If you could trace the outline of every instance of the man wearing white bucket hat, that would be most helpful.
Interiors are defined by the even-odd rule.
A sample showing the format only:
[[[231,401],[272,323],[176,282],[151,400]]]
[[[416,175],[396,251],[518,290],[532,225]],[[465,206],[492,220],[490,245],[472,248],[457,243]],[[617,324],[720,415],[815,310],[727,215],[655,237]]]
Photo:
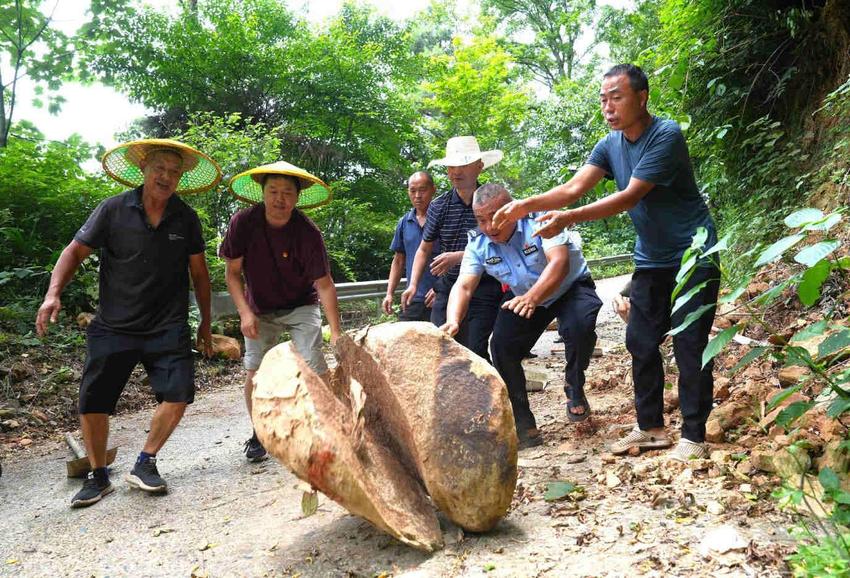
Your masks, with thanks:
[[[431,322],[439,327],[446,323],[446,311],[450,292],[459,274],[460,265],[467,242],[469,231],[476,229],[477,223],[472,208],[472,196],[479,185],[478,178],[483,170],[498,163],[504,157],[501,150],[482,151],[475,137],[470,135],[450,138],[446,146],[446,156],[428,164],[445,166],[453,188],[448,193],[433,201],[429,207],[421,244],[417,250],[408,286],[401,298],[403,309],[412,302],[435,244],[439,240],[440,252],[431,262],[430,271],[438,278],[434,288],[436,295],[432,308]],[[491,276],[484,274],[470,302],[468,312],[456,335],[458,342],[489,361],[488,339],[492,331],[503,295],[501,284]]]

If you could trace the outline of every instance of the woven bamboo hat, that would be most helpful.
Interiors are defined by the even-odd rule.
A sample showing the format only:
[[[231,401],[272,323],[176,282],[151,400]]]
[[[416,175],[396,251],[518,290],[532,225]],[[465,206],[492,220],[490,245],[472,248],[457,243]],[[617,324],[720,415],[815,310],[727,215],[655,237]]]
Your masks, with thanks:
[[[122,144],[105,153],[102,162],[103,168],[109,176],[125,185],[136,187],[143,184],[144,178],[141,167],[147,157],[154,151],[165,150],[178,154],[183,160],[183,172],[176,190],[177,194],[197,193],[206,191],[213,188],[220,183],[222,176],[221,169],[214,160],[192,147],[172,139],[143,139]]]
[[[233,177],[229,184],[229,190],[236,198],[252,204],[262,202],[263,196],[261,181],[263,176],[269,174],[288,175],[296,177],[300,184],[300,191],[297,208],[302,209],[314,208],[329,203],[332,198],[332,192],[329,186],[317,177],[298,167],[284,161],[277,162],[257,167],[243,172]]]

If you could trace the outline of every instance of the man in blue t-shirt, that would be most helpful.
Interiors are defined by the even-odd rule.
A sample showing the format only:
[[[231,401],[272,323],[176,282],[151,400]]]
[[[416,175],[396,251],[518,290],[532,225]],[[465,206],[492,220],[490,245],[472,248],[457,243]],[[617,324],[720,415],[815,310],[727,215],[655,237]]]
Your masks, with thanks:
[[[418,171],[408,178],[408,194],[412,207],[398,222],[390,248],[394,253],[389,276],[386,296],[382,302],[382,309],[388,316],[393,313],[394,293],[404,273],[410,281],[415,256],[421,242],[427,211],[436,190],[434,182],[430,174],[425,171]],[[412,300],[399,315],[399,321],[430,321],[432,304],[435,293],[433,289],[436,277],[430,272],[430,259]],[[439,241],[437,240],[432,254],[439,254]]]
[[[648,80],[641,69],[628,63],[612,67],[603,77],[600,94],[602,113],[612,130],[594,148],[586,164],[568,182],[538,196],[510,203],[493,216],[496,227],[519,219],[534,211],[548,210],[571,205],[606,176],[615,179],[618,192],[573,210],[553,211],[537,219],[545,224],[537,234],[547,238],[575,223],[603,219],[627,210],[637,231],[634,272],[631,289],[626,345],[633,358],[633,376],[638,427],[610,448],[614,454],[627,453],[631,448],[648,449],[668,447],[672,445],[664,430],[663,407],[664,372],[659,346],[670,328],[680,325],[686,316],[702,306],[715,303],[719,287],[719,272],[715,266],[698,268],[680,294],[701,285],[692,300],[672,314],[671,297],[683,253],[690,245],[698,227],[707,230],[707,247],[718,242],[714,223],[696,184],[685,140],[677,123],[650,115],[647,110]],[[713,321],[714,307],[709,307],[698,320],[672,338],[679,372],[679,396],[683,420],[681,440],[669,457],[683,461],[692,457],[707,458],[709,453],[705,443],[705,425],[711,409],[713,392],[712,362],[703,367],[701,359]]]
[[[473,295],[483,275],[488,274],[511,289],[497,315],[490,346],[493,364],[506,384],[512,406],[520,449],[540,445],[543,441],[529,406],[522,360],[553,319],[557,318],[559,331],[565,342],[565,391],[567,398],[567,417],[571,422],[584,421],[591,413],[584,391],[585,375],[596,341],[596,320],[601,304],[577,238],[567,231],[544,240],[534,234],[536,227],[532,215],[500,229],[493,227],[491,220],[494,213],[512,199],[503,185],[488,183],[477,189],[473,199],[473,208],[479,229],[470,231],[457,280],[451,291],[447,312],[447,322],[440,328],[452,336],[456,334],[465,316]]]

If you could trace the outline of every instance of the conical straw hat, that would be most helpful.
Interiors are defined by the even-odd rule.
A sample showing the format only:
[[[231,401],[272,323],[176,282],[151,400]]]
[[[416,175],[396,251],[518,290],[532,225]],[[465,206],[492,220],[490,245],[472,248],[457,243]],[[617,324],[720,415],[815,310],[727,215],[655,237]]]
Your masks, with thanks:
[[[150,153],[157,150],[169,150],[179,155],[183,160],[183,172],[175,192],[180,194],[204,192],[213,188],[221,181],[222,175],[220,167],[214,160],[192,147],[172,139],[143,139],[122,144],[105,153],[102,162],[105,172],[112,178],[123,184],[133,187],[141,186],[144,181],[141,165]]]
[[[229,191],[238,199],[254,204],[262,202],[263,198],[262,187],[260,183],[264,174],[279,174],[297,177],[301,185],[301,189],[298,202],[296,206],[300,209],[314,208],[329,203],[332,198],[332,192],[329,186],[317,177],[298,167],[284,161],[277,162],[250,169],[235,176],[230,180]]]

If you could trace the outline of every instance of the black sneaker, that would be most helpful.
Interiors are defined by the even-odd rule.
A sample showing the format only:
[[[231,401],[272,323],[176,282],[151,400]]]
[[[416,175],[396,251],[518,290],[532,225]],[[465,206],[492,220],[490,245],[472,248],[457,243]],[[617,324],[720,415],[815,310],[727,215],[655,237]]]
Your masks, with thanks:
[[[80,508],[89,506],[99,501],[105,496],[113,492],[114,488],[108,477],[99,478],[95,476],[94,472],[89,472],[81,490],[71,499],[71,508]]]
[[[127,483],[144,491],[152,493],[165,493],[167,490],[167,485],[164,479],[160,476],[156,466],[156,458],[151,458],[144,462],[137,462],[132,470],[125,478]]]
[[[248,460],[251,462],[260,462],[268,458],[267,452],[255,434],[248,440],[244,443],[244,451]]]

